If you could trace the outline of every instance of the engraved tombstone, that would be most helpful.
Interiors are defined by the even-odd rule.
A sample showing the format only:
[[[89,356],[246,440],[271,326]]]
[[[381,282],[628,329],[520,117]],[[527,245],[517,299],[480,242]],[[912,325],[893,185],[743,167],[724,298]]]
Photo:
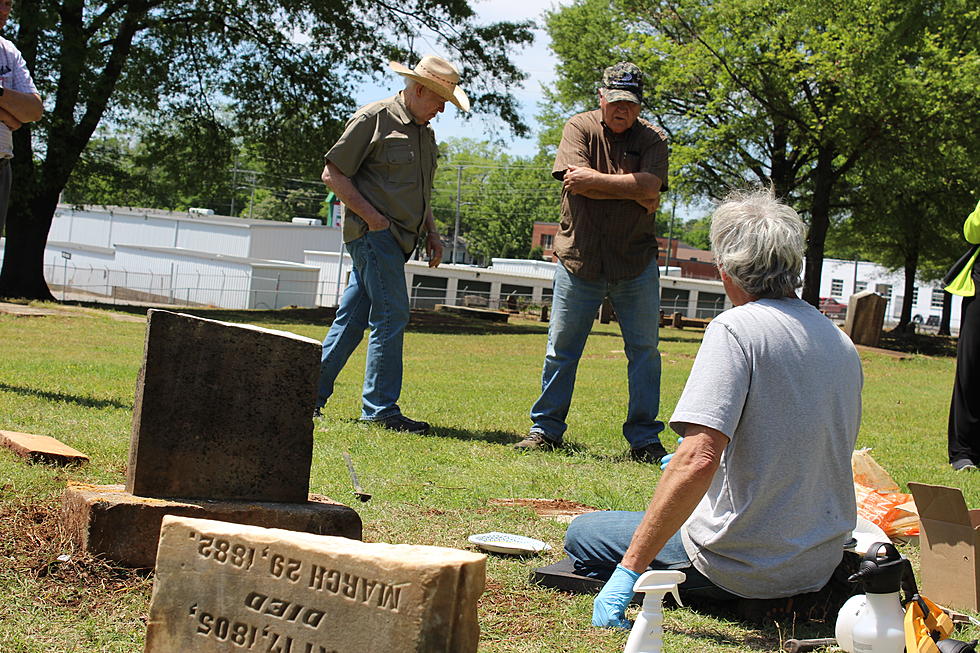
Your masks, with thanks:
[[[479,638],[477,602],[484,589],[486,558],[482,554],[440,547],[381,544],[197,519],[170,516],[164,519],[144,653],[214,653],[235,650],[269,653],[475,653]]]
[[[167,515],[213,519],[327,535],[361,538],[362,524],[355,510],[324,497],[308,495],[313,441],[313,414],[321,348],[319,342],[289,333],[221,322],[158,310],[149,310],[144,362],[138,378],[126,485],[69,485],[62,497],[63,524],[81,549],[131,567],[153,567],[163,516]]]
[[[313,416],[321,344],[310,338],[248,325],[231,324],[160,310],[149,310],[144,362],[137,381],[126,490],[137,496],[165,498],[199,498],[285,502],[306,501],[313,444]]]
[[[884,297],[870,291],[863,291],[852,295],[849,300],[847,314],[845,320],[844,331],[851,339],[853,343],[874,347],[878,345],[880,340],[887,301]]]

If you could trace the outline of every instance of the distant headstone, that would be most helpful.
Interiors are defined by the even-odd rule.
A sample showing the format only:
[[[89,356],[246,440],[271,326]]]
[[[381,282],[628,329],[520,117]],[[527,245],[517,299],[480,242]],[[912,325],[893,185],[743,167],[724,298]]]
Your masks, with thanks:
[[[0,445],[5,446],[16,454],[35,462],[41,462],[61,465],[76,464],[87,462],[89,458],[84,454],[49,436],[31,434],[0,430]]]
[[[844,328],[845,333],[849,336],[854,344],[876,347],[880,341],[887,300],[882,296],[870,291],[863,291],[852,295],[849,299]]]
[[[545,304],[541,306],[540,322],[549,322],[549,305]]]
[[[144,653],[214,653],[239,650],[272,653],[476,653],[479,636],[476,604],[485,587],[485,555],[441,547],[377,544],[206,520],[167,516],[163,523]]]
[[[137,382],[126,489],[135,496],[169,498],[199,498],[285,502],[306,501],[309,489],[309,471],[312,457],[316,380],[319,374],[321,343],[291,333],[217,321],[160,310],[149,310],[144,360]]]
[[[601,324],[609,324],[615,315],[611,300],[605,296],[600,307],[600,312],[599,319]]]

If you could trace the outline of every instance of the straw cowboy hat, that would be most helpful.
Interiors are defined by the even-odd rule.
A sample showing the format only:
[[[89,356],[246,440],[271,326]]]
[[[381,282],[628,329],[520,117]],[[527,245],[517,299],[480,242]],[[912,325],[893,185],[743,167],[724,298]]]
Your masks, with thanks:
[[[412,79],[423,85],[436,93],[444,99],[451,102],[466,113],[470,111],[470,102],[464,91],[458,85],[460,77],[458,71],[450,63],[439,57],[432,55],[425,55],[413,70],[395,61],[389,63],[390,68],[399,74]]]

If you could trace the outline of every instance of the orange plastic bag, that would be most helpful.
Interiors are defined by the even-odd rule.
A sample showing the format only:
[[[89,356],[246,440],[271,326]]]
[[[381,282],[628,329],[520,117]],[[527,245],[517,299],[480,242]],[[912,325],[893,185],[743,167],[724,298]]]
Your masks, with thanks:
[[[857,504],[857,514],[879,526],[890,538],[911,536],[919,534],[919,517],[914,511],[914,503],[910,494],[895,492],[883,492],[855,483],[855,492]]]
[[[919,535],[919,520],[911,494],[898,492],[899,487],[885,470],[870,456],[870,449],[861,449],[852,453],[852,466],[858,515],[878,525],[890,538]]]

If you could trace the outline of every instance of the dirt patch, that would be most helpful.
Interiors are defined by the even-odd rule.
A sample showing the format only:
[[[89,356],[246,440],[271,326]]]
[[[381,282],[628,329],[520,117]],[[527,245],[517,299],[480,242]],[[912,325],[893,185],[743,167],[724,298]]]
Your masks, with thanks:
[[[8,571],[28,577],[40,603],[68,608],[84,606],[86,610],[99,610],[112,611],[112,605],[122,593],[144,591],[148,600],[153,579],[145,573],[115,566],[76,548],[62,524],[59,502],[54,500],[18,503],[7,498],[0,506],[0,571]]]
[[[487,501],[488,505],[504,507],[528,507],[541,517],[552,518],[572,517],[577,515],[596,511],[597,508],[573,501],[561,499],[509,498],[492,498]]]

